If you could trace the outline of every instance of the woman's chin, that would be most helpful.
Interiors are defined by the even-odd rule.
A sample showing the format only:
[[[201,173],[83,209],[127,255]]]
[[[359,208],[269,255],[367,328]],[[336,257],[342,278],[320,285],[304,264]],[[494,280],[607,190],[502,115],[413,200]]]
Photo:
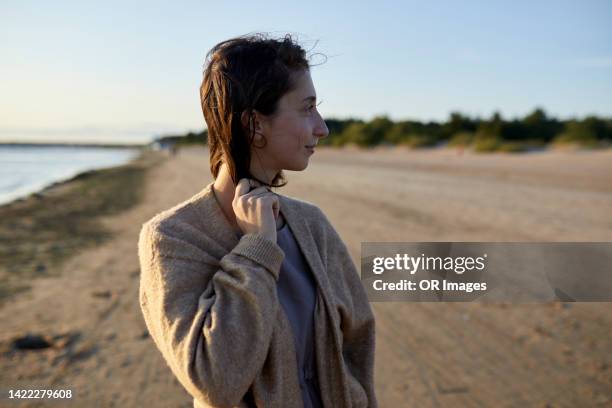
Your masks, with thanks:
[[[306,159],[302,164],[301,168],[297,171],[302,171],[306,169],[308,167],[309,163],[309,159]]]
[[[290,163],[287,163],[283,168],[284,170],[293,171],[300,171],[305,170],[308,166],[308,161],[309,163],[308,157],[304,157],[306,158],[300,158],[300,160],[295,160]]]
[[[309,162],[307,158],[305,161],[297,163],[292,163],[291,166],[285,167],[285,170],[292,171],[301,171],[305,170],[308,166]]]

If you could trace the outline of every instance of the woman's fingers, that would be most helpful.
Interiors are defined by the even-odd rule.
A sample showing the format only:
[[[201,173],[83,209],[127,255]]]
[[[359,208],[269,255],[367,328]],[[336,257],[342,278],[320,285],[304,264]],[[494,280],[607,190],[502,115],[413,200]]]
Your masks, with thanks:
[[[236,186],[234,200],[243,195],[248,193],[250,190],[250,184],[249,179],[243,178],[238,182]]]
[[[253,195],[259,194],[263,192],[270,192],[266,187],[260,187],[251,189],[248,179],[242,179],[237,185],[235,190],[234,201],[235,201],[242,197],[245,199]]]
[[[254,179],[249,179],[250,185],[253,187],[260,187],[264,185],[258,181]]]
[[[271,194],[268,190],[262,187],[255,189],[240,197],[239,198],[246,201],[251,202],[253,199]]]
[[[245,234],[253,232],[261,234],[274,242],[276,241],[276,219],[279,214],[280,204],[278,195],[270,191],[269,187],[252,180],[242,179],[237,185],[233,205],[234,212],[236,216],[236,221]],[[254,185],[258,186],[249,191]]]

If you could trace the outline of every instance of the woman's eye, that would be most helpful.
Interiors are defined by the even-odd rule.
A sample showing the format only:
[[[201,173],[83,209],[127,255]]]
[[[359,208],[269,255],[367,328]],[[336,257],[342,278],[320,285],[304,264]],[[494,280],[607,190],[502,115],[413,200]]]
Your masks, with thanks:
[[[308,112],[310,112],[315,108],[320,105],[323,101],[321,101],[316,105],[310,105],[307,109]]]

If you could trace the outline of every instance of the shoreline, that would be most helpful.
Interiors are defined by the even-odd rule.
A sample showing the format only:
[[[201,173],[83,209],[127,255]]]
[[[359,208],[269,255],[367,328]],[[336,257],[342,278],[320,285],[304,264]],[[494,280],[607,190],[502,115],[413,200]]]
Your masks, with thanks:
[[[135,157],[120,165],[83,171],[69,178],[54,182],[28,195],[0,205],[0,306],[15,295],[29,289],[31,280],[41,277],[57,276],[63,263],[83,249],[104,243],[113,238],[113,233],[103,226],[100,221],[101,217],[120,213],[133,207],[142,200],[145,176],[148,170],[164,161],[164,157],[157,152],[142,149]]]
[[[15,190],[11,192],[5,197],[7,201],[2,201],[5,199],[0,196],[0,208],[16,201],[28,199],[30,196],[43,193],[46,190],[62,183],[68,182],[84,174],[91,172],[124,165],[138,159],[148,149],[144,148],[130,148],[136,150],[134,156],[121,164],[95,166],[81,170],[77,170],[52,181],[40,183],[31,184],[32,188],[26,188],[24,192],[12,195]],[[74,146],[58,145],[57,147],[72,147]],[[46,145],[42,147],[56,147],[55,145]],[[84,146],[87,147],[94,147],[92,146]]]

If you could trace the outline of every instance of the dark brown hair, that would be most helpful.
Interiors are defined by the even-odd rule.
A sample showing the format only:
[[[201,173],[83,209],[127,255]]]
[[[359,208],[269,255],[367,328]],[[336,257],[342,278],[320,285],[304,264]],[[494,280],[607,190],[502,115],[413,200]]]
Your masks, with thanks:
[[[254,137],[253,109],[264,115],[270,115],[276,112],[279,99],[294,88],[294,74],[311,68],[304,49],[287,34],[283,39],[271,39],[263,34],[253,34],[229,39],[216,45],[207,53],[203,79],[200,89],[201,106],[208,129],[208,142],[210,153],[210,168],[212,175],[216,179],[222,163],[226,163],[235,185],[242,178],[256,179],[250,172],[250,150]],[[273,178],[271,186],[278,187],[286,184],[282,170]],[[249,116],[248,129],[244,127],[241,118],[244,111]],[[264,134],[264,147],[266,142]]]

